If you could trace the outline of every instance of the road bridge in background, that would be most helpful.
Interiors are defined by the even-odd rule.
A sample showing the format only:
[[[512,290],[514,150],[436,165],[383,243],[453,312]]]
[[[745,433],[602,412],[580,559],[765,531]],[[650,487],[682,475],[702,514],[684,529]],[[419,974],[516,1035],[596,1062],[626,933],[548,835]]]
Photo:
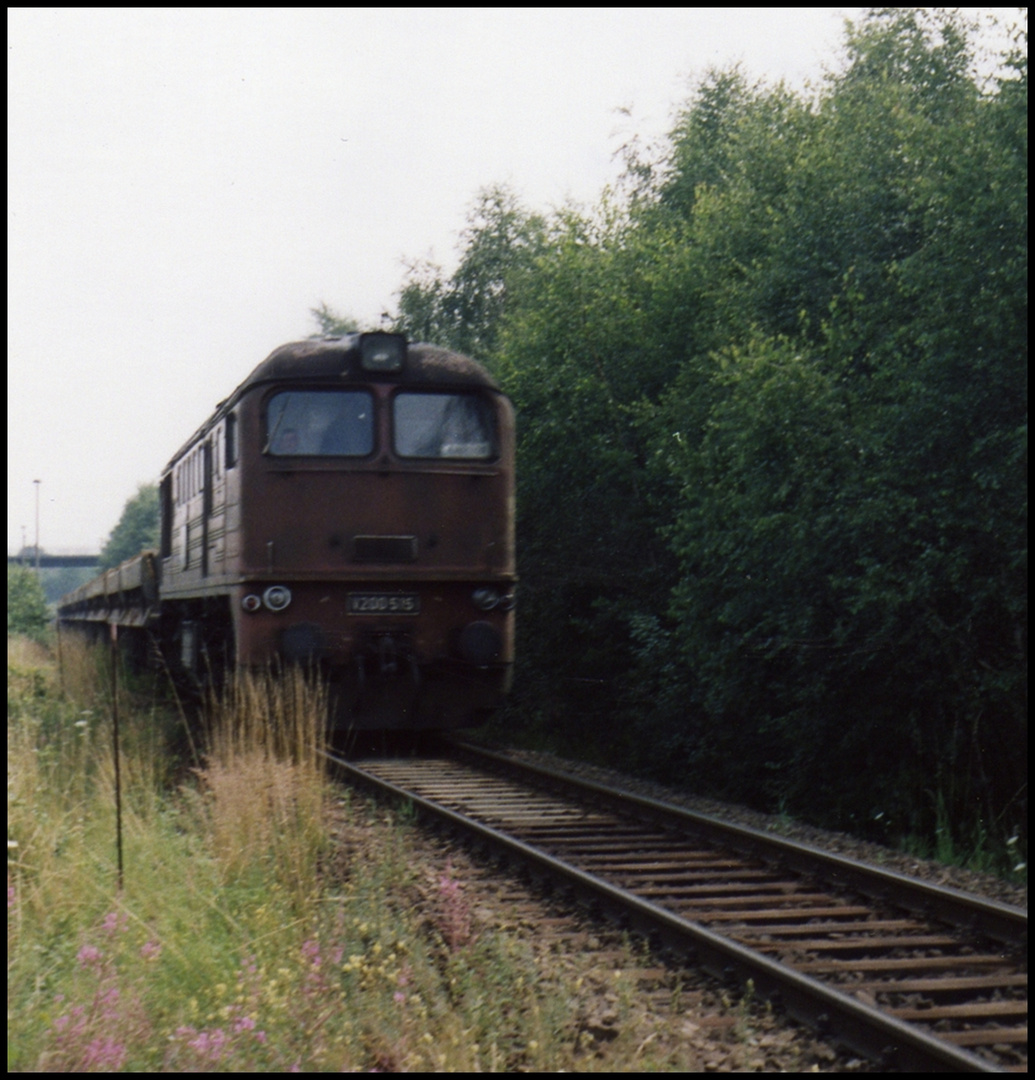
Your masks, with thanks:
[[[40,569],[53,568],[78,567],[97,567],[100,558],[99,554],[71,555],[53,555],[40,552],[39,561]],[[14,555],[8,554],[8,565],[23,565],[34,568],[36,563],[34,554]]]

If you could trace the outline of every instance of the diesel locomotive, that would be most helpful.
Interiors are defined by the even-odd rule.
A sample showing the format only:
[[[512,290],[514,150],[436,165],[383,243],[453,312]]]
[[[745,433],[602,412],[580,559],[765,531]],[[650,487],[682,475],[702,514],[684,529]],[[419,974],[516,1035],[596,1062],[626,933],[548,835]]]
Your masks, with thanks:
[[[296,664],[319,669],[331,687],[334,727],[353,729],[442,729],[476,725],[501,702],[512,678],[516,576],[514,542],[514,415],[510,402],[486,371],[467,357],[390,333],[375,332],[289,343],[269,354],[174,455],[160,477],[160,549],[142,553],[63,598],[58,617],[65,625],[116,625],[124,638],[154,641],[179,673],[200,683],[232,667],[259,668]]]

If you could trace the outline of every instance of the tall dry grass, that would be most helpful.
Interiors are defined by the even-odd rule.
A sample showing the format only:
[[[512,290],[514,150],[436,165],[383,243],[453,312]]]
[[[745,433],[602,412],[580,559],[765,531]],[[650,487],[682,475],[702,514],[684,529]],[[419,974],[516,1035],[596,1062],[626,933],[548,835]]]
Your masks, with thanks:
[[[87,639],[82,632],[59,626],[55,638],[54,656],[57,660],[57,677],[59,691],[64,699],[82,703],[98,701],[110,694],[110,649]]]
[[[196,771],[201,782],[202,804],[211,839],[211,849],[230,881],[261,866],[271,870],[278,881],[304,901],[317,889],[317,867],[325,836],[324,824],[325,777],[319,752],[324,744],[328,703],[325,686],[296,669],[275,678],[267,673],[239,673],[210,704],[206,712],[205,765]]]

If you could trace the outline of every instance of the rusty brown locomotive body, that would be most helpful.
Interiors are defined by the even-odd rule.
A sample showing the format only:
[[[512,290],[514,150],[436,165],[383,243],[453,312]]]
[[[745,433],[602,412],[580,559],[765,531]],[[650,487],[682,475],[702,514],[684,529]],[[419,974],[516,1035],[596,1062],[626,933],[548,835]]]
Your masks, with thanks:
[[[300,342],[276,349],[223,403],[171,460],[162,475],[160,551],[142,555],[63,599],[62,621],[103,621],[151,631],[181,670],[199,680],[231,663],[252,668],[293,663],[319,667],[330,679],[337,726],[356,728],[447,728],[476,724],[501,701],[511,679],[515,585],[514,522],[514,424],[512,406],[483,368],[465,357],[427,345],[408,345],[401,335],[376,333]]]

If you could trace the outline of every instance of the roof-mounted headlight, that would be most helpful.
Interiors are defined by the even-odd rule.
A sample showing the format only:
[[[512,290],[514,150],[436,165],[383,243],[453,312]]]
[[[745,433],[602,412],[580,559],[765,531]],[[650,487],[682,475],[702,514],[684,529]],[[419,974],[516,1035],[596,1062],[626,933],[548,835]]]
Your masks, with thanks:
[[[378,331],[360,334],[359,343],[360,366],[364,371],[374,373],[390,373],[402,371],[406,357],[407,343],[405,335]]]

